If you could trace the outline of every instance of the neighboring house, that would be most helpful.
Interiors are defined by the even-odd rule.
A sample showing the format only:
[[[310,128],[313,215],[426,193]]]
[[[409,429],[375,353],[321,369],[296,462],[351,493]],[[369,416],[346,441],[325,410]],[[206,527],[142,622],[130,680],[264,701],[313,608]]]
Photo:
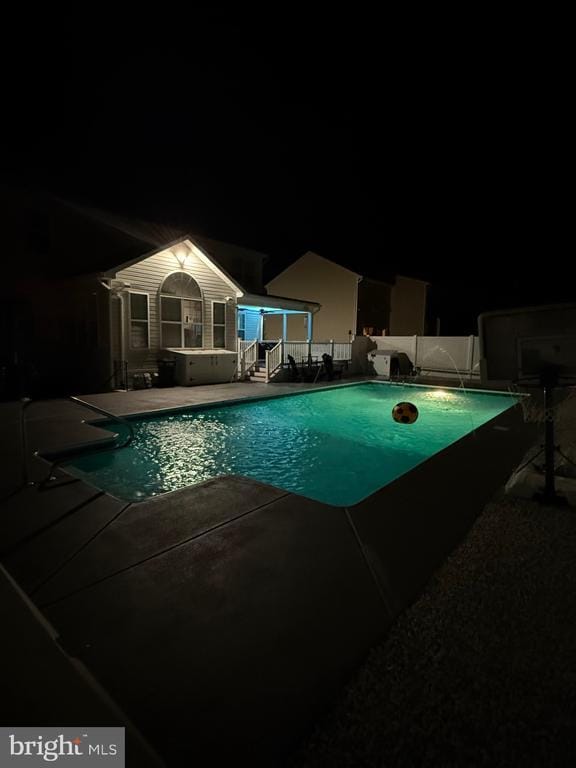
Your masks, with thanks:
[[[266,288],[272,293],[284,296],[307,295],[322,305],[315,317],[312,335],[307,337],[308,329],[296,319],[288,323],[288,339],[295,340],[310,338],[317,340],[333,339],[338,342],[348,341],[353,335],[365,333],[369,335],[423,335],[425,330],[427,282],[399,275],[387,282],[370,279],[313,252],[308,252],[267,283]],[[278,320],[271,319],[266,322],[266,338],[279,338],[281,334]]]
[[[393,280],[386,282],[363,277],[358,284],[358,306],[356,326],[357,335],[379,336],[386,333],[390,334],[391,308]]]
[[[312,317],[319,304],[266,295],[261,286],[263,255],[247,249],[159,225],[123,219],[110,214],[57,201],[40,204],[21,200],[11,228],[6,220],[4,255],[19,254],[1,287],[0,322],[4,342],[0,362],[0,387],[5,393],[42,395],[96,391],[132,384],[135,374],[156,372],[168,349],[179,360],[178,350],[207,355],[219,368],[213,380],[230,379],[237,371],[229,365],[238,348],[238,337],[247,341],[263,338],[264,317],[274,315],[286,329],[288,317],[296,313],[306,318],[307,327],[312,331]],[[211,380],[204,372],[201,381]]]
[[[388,335],[400,336],[407,335],[426,335],[426,320],[427,298],[429,283],[415,278],[397,275],[391,293],[390,321]]]
[[[299,317],[289,318],[286,338],[296,341],[310,339],[322,341],[332,339],[337,342],[349,342],[356,333],[358,290],[358,284],[361,279],[360,275],[313,252],[308,252],[267,283],[266,287],[269,293],[288,297],[307,296],[320,304],[320,308],[314,318],[313,328],[309,328]],[[277,318],[271,317],[266,319],[265,330],[266,338],[273,339],[282,337],[282,329]]]

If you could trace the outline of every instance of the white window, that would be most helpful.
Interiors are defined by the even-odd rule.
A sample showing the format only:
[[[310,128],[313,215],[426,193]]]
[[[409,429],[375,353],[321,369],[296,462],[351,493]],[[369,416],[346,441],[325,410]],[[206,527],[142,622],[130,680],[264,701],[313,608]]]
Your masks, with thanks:
[[[192,276],[184,272],[177,272],[167,277],[160,289],[160,305],[161,343],[163,347],[198,348],[203,347],[203,303],[200,288]]]
[[[147,293],[143,293],[129,292],[130,306],[130,349],[148,349],[150,345],[149,330],[149,298]]]
[[[246,314],[244,310],[238,310],[238,326],[237,335],[240,340],[245,340],[246,332]]]
[[[226,304],[222,302],[213,302],[213,348],[225,348],[226,315]]]

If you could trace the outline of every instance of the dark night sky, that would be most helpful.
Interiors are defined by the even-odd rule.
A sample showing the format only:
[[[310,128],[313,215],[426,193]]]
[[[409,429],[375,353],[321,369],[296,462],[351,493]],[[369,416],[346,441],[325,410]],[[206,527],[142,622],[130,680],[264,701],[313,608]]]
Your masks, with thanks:
[[[123,37],[57,44],[16,71],[10,82],[2,148],[3,178],[141,218],[185,220],[191,229],[270,253],[272,271],[311,248],[358,271],[375,277],[397,272],[423,277],[433,284],[432,300],[446,333],[473,331],[478,311],[508,305],[571,299],[573,293],[559,275],[569,253],[564,222],[568,210],[557,175],[563,171],[568,108],[558,78],[550,80],[550,69],[561,64],[507,39],[505,29],[490,38],[472,38],[469,26],[458,36],[428,38],[425,18],[418,28],[387,19],[299,19],[213,14],[192,21],[182,18],[165,44],[141,33]]]

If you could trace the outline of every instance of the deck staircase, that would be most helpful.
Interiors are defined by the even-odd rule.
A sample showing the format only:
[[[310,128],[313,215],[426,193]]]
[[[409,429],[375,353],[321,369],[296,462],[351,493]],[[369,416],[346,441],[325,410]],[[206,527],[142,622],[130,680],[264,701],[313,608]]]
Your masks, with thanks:
[[[266,383],[266,367],[265,360],[259,360],[253,368],[249,372],[249,376],[248,381],[256,383]],[[270,376],[270,381],[274,379],[282,369],[282,367],[276,371]]]

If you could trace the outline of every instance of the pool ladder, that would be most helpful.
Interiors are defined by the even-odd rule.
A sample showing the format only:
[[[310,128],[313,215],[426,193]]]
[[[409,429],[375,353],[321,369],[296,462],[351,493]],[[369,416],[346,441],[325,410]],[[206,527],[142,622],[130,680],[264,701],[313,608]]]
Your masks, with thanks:
[[[34,401],[29,398],[24,398],[21,402],[20,424],[22,455],[22,486],[37,486],[41,491],[55,486],[49,485],[50,481],[56,479],[53,474],[57,467],[73,455],[77,453],[83,453],[85,449],[67,452],[65,457],[56,460],[50,466],[48,474],[45,478],[39,481],[33,481],[29,480],[28,463],[28,447],[26,417],[27,410]],[[129,420],[108,411],[85,401],[75,396],[67,396],[65,399],[86,408],[115,421],[126,427],[128,431],[128,437],[120,444],[107,445],[95,448],[93,452],[100,452],[127,447],[134,438],[134,430]]]

